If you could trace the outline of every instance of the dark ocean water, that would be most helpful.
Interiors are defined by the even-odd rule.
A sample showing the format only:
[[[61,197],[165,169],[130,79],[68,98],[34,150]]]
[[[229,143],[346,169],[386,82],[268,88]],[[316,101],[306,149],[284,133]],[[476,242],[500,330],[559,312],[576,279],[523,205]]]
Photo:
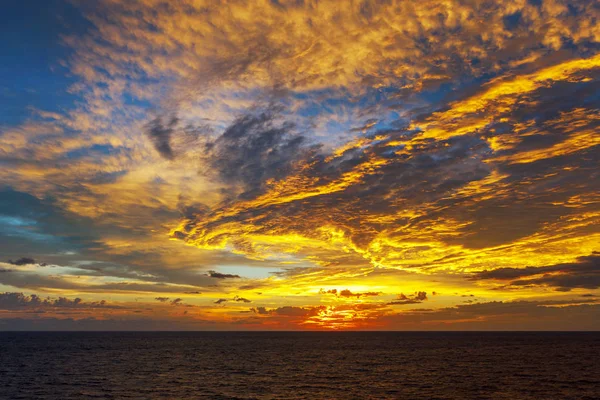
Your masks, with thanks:
[[[501,399],[600,399],[600,333],[339,333],[73,333],[16,333],[0,333],[0,399],[7,399],[186,399],[191,398],[228,399]]]

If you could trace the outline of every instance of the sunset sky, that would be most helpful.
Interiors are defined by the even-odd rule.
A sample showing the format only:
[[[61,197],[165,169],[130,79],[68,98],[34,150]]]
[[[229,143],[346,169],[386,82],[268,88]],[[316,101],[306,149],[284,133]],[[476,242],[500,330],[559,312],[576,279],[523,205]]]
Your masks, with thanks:
[[[600,2],[547,0],[485,1],[426,0],[322,1],[311,0],[181,1],[153,0],[4,0],[0,22],[0,330],[343,330],[587,330],[600,328]]]

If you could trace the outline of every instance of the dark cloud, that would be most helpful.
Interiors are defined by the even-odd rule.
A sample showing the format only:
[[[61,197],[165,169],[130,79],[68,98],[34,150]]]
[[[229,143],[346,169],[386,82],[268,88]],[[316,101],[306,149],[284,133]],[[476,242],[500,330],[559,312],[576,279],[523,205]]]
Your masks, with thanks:
[[[7,258],[15,259],[22,258],[23,254],[37,261],[41,258],[50,265],[57,265],[81,268],[81,274],[91,274],[83,269],[93,270],[96,274],[105,273],[109,276],[134,278],[147,280],[154,279],[142,269],[154,269],[158,272],[163,272],[162,266],[155,263],[157,253],[151,248],[144,252],[134,251],[124,254],[109,254],[109,246],[103,243],[102,237],[118,234],[134,239],[147,234],[142,232],[146,228],[121,226],[115,223],[103,223],[65,210],[64,204],[81,196],[95,196],[82,185],[77,185],[67,190],[62,188],[60,195],[61,201],[51,194],[41,198],[0,186],[0,252]],[[190,272],[181,278],[181,283],[187,283],[200,280],[210,281]],[[153,209],[153,215],[160,219],[164,217],[162,210]],[[79,259],[86,260],[86,264],[72,264]],[[104,217],[115,218],[115,214],[107,213]],[[176,217],[180,214],[175,211],[169,217]],[[127,220],[125,216],[118,216],[119,221]],[[178,280],[178,272],[174,272],[173,277]],[[97,262],[87,265],[90,259]],[[18,287],[32,287],[30,284]]]
[[[360,294],[351,292],[350,290],[346,289],[342,290],[340,290],[339,295],[341,297],[360,297]]]
[[[388,303],[388,305],[400,305],[415,304],[419,304],[428,299],[426,291],[418,291],[410,295],[406,295],[402,293],[398,294],[396,299]]]
[[[236,302],[251,303],[252,301],[246,298],[235,295],[231,300],[232,301]],[[222,298],[220,298],[212,303],[217,304],[222,304],[227,302],[230,301],[230,299]]]
[[[34,293],[29,296],[16,292],[5,292],[0,294],[0,309],[11,310],[16,310],[26,308],[122,308],[119,306],[109,304],[104,300],[93,302],[85,302],[80,298],[76,298],[72,300],[64,297],[52,298],[42,298]]]
[[[320,289],[318,294],[331,294],[340,297],[344,297],[348,298],[352,297],[356,297],[358,298],[363,297],[378,296],[382,294],[382,292],[361,292],[355,293],[347,289],[342,290],[338,291],[337,289],[330,289],[328,290]]]
[[[264,307],[255,307],[250,309],[251,311],[261,315],[267,315],[269,314],[268,310]]]
[[[270,310],[271,313],[282,316],[300,317],[303,316],[316,315],[317,311],[323,309],[325,306],[311,307],[303,307],[287,306],[283,306]]]
[[[219,137],[205,144],[205,148],[208,159],[208,172],[217,174],[220,179],[224,182],[243,186],[244,190],[243,196],[247,197],[261,192],[268,179],[281,179],[290,173],[296,161],[308,158],[314,149],[307,145],[305,137],[294,132],[294,124],[279,121],[279,107],[270,106],[261,111],[245,114],[236,119]]]
[[[252,244],[252,236],[294,234],[326,241],[315,227],[333,226],[361,250],[366,250],[376,237],[385,235],[390,247],[383,244],[373,256],[383,258],[388,266],[429,267],[406,261],[411,259],[397,250],[404,240],[434,241],[442,245],[461,246],[466,249],[488,249],[529,237],[553,224],[565,226],[572,217],[595,211],[597,203],[588,201],[576,206],[568,206],[572,199],[590,198],[600,190],[600,180],[588,178],[596,175],[600,154],[592,145],[573,152],[567,141],[574,141],[578,133],[597,131],[599,122],[594,113],[599,104],[595,75],[587,79],[562,81],[518,96],[513,105],[503,96],[489,100],[489,110],[462,114],[460,104],[470,109],[493,84],[482,86],[480,81],[471,83],[474,88],[439,106],[438,112],[415,117],[415,125],[424,127],[412,130],[407,127],[370,132],[364,145],[349,147],[335,156],[310,158],[311,162],[303,164],[265,196],[248,191],[245,204],[227,204],[199,218],[188,219],[178,237],[202,245],[225,240],[242,253],[260,257],[261,248]],[[322,249],[306,249],[306,253],[323,263],[353,265],[364,262],[362,251],[333,254]],[[253,187],[263,187],[270,174],[259,173]],[[232,221],[243,224],[246,229],[226,230]],[[430,125],[441,132],[427,137]],[[452,259],[439,259],[438,265],[454,263]],[[439,118],[445,111],[457,110],[445,118]],[[431,234],[431,226],[445,227]],[[260,122],[239,122],[242,127]],[[422,251],[433,250],[425,244]],[[594,142],[588,137],[583,143]]]
[[[193,307],[192,305],[184,304],[182,298],[176,298],[172,300],[168,297],[157,297],[154,299],[162,303],[167,303],[174,306],[178,306]]]
[[[23,257],[16,260],[8,260],[8,263],[11,264],[19,266],[26,265],[36,264],[36,263],[35,259],[27,257]]]
[[[198,275],[196,265],[169,270],[160,265],[130,265],[118,263],[98,261],[85,261],[81,262],[72,256],[70,260],[60,264],[54,263],[49,265],[54,266],[66,267],[71,271],[67,274],[57,274],[49,275],[41,272],[39,268],[23,269],[19,270],[6,268],[12,272],[1,276],[0,283],[24,289],[39,290],[45,288],[68,289],[74,289],[91,292],[113,291],[126,292],[138,292],[173,293],[185,291],[186,294],[198,294],[202,292],[201,288],[208,290],[215,280],[206,275]],[[75,278],[84,276],[91,277],[109,277],[120,278],[104,284],[90,285]]]
[[[239,286],[239,289],[242,290],[250,290],[264,288],[268,286],[269,285],[263,282],[256,282],[250,284]]]
[[[231,329],[231,326],[220,325],[211,321],[201,320],[196,319],[192,320],[155,319],[143,318],[96,318],[92,317],[79,319],[69,318],[65,318],[45,317],[32,319],[20,318],[10,318],[0,319],[0,330],[3,331],[180,331],[189,330],[193,331],[204,330],[216,330]]]
[[[182,289],[177,285],[170,285],[172,284],[162,282],[149,284],[124,282],[119,282],[115,283],[111,283],[84,288],[88,291],[95,291],[100,292],[109,290],[114,291],[152,293],[152,292],[161,293],[159,292],[168,293],[172,293]],[[79,289],[83,289],[80,286]]]
[[[325,309],[325,306],[309,307],[284,306],[271,309],[268,309],[264,307],[259,307],[251,308],[250,310],[255,313],[261,315],[273,315],[289,317],[303,317],[315,315],[321,310]]]
[[[330,294],[337,295],[337,289],[331,289],[327,290],[321,289],[319,290],[319,294]]]
[[[9,188],[0,187],[0,215],[5,217],[0,224],[0,251],[13,259],[18,258],[34,259],[43,254],[51,254],[66,248],[73,250],[95,243],[92,230],[87,226],[84,218],[74,218],[56,205],[55,201],[51,198],[40,199],[27,193],[13,190]],[[27,257],[21,256],[27,253]]]
[[[146,133],[153,143],[155,148],[160,154],[163,157],[170,160],[174,158],[174,153],[171,144],[171,137],[177,125],[178,121],[177,117],[173,116],[167,118],[167,122],[163,123],[162,117],[157,117],[147,124],[146,129]]]
[[[520,269],[516,268],[501,268],[494,270],[487,270],[476,274],[470,279],[477,280],[490,280],[509,281],[508,286],[519,286],[540,285],[554,287],[560,291],[568,291],[575,288],[596,289],[600,287],[600,253],[595,252],[588,256],[578,257],[576,262],[537,267],[528,267]]]
[[[28,271],[27,272],[15,270],[11,270],[7,273],[0,275],[0,283],[6,285],[24,289],[41,290],[45,288],[63,289],[70,290],[79,290],[82,288],[78,283],[59,275],[50,275],[52,276],[41,275]]]
[[[212,270],[210,271],[208,271],[208,276],[212,278],[219,279],[226,279],[241,278],[239,275],[231,274],[220,273]]]
[[[575,330],[600,330],[600,305],[595,304],[595,300],[591,301],[567,301],[525,301],[503,302],[499,301],[471,304],[463,304],[451,307],[434,310],[409,310],[400,314],[384,316],[381,320],[391,329],[442,330]]]
[[[425,291],[420,291],[416,293],[415,296],[416,299],[422,301],[427,300],[427,295]]]
[[[344,289],[344,290],[339,291],[339,297],[356,297],[358,298],[363,297],[378,296],[382,293],[380,292],[366,292],[354,293],[348,289]]]
[[[391,305],[400,305],[415,304],[419,304],[422,302],[417,300],[411,299],[408,299],[404,300],[394,300],[386,304]]]
[[[289,306],[285,306],[283,307],[279,307],[275,309],[271,310],[271,313],[278,315],[287,316],[292,316],[296,317],[312,315],[314,313],[313,308],[309,308]]]

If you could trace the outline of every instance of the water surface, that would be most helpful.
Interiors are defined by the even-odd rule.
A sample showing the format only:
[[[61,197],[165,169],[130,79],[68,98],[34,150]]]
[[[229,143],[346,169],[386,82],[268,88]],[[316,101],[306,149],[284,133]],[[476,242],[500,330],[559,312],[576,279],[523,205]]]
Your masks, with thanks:
[[[463,333],[329,332],[325,333],[227,332],[84,333],[0,332],[0,399],[177,399],[196,398],[219,399],[469,399],[600,399],[600,333]]]

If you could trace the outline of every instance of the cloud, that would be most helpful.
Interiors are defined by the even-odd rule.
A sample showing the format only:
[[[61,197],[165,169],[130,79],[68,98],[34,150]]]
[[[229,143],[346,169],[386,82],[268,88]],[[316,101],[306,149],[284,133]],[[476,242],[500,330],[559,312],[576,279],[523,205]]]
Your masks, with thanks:
[[[260,287],[267,307],[256,307],[252,320],[301,326],[353,328],[384,321],[400,305],[427,302],[426,292],[400,296],[388,304],[376,297],[383,292],[331,289],[315,294],[315,287],[377,287],[387,294],[431,284],[446,294],[460,284],[478,288],[477,298],[503,300],[523,295],[558,298],[571,289],[598,289],[596,254],[600,182],[597,178],[598,153],[600,57],[598,53],[600,9],[590,1],[477,2],[267,2],[136,2],[115,0],[96,4],[78,4],[91,25],[88,33],[64,36],[70,55],[66,63],[73,104],[52,112],[30,108],[31,118],[15,126],[1,120],[0,165],[0,253],[18,261],[0,268],[2,285],[47,292],[118,294],[126,298],[209,292],[218,304],[251,300],[229,294]],[[523,305],[523,313],[573,320],[547,304]],[[438,315],[485,313],[517,306],[505,304],[447,310]],[[218,272],[219,266],[251,268],[246,277]],[[22,254],[49,262],[54,268],[30,268]],[[572,309],[580,317],[595,314],[591,306]],[[399,276],[408,271],[416,276],[409,286]],[[181,304],[183,300],[157,296],[166,303]],[[427,324],[428,312],[413,312]],[[219,308],[232,319],[240,312]],[[285,306],[283,297],[294,294],[294,302]]]
[[[351,297],[358,297],[356,298],[365,297],[378,296],[382,293],[380,292],[366,292],[354,293],[348,289],[344,289],[339,291],[339,296],[348,298]]]
[[[485,8],[466,2],[447,2],[424,1],[415,5],[402,2],[377,3],[372,2],[337,4],[332,13],[332,2],[308,3],[249,3],[234,1],[221,8],[208,3],[184,2],[176,6],[164,1],[151,4],[118,1],[88,8],[87,12],[98,29],[98,37],[80,41],[68,37],[66,43],[75,46],[81,56],[73,62],[75,72],[90,80],[97,80],[133,69],[146,76],[180,81],[178,99],[184,98],[202,89],[244,80],[256,86],[278,85],[283,88],[316,89],[327,87],[371,85],[376,87],[399,86],[408,91],[417,91],[464,76],[480,76],[489,70],[516,67],[538,62],[539,58],[551,52],[571,48],[581,51],[596,41],[597,29],[593,22],[599,12],[591,3],[572,1],[567,4],[518,2],[507,7],[501,2],[491,2]],[[93,65],[105,65],[105,71],[86,68],[85,61]],[[197,46],[198,34],[202,37],[202,46]],[[109,60],[101,56],[107,53],[112,56]]]
[[[175,157],[170,142],[174,129],[178,122],[177,118],[175,116],[168,118],[168,122],[163,123],[163,119],[161,117],[157,117],[147,124],[146,131],[148,136],[152,141],[156,150],[160,153],[160,155],[166,159],[170,160]]]
[[[600,304],[565,301],[561,302],[543,301],[523,301],[503,302],[499,301],[474,304],[465,304],[434,310],[415,310],[393,315],[388,315],[381,318],[389,329],[466,330],[570,330],[598,330],[598,318],[600,314]]]
[[[5,331],[110,331],[185,331],[212,330],[223,330],[225,326],[211,321],[194,319],[195,320],[188,319],[174,320],[170,318],[157,317],[155,318],[102,318],[94,317],[78,318],[45,317],[36,319],[26,318],[8,318],[0,319],[0,330]],[[228,329],[235,329],[235,326],[229,325]]]
[[[472,279],[479,280],[489,280],[508,281],[508,286],[528,286],[537,285],[553,287],[560,291],[569,291],[575,288],[595,289],[600,288],[600,255],[596,252],[590,255],[578,257],[574,263],[563,263],[554,265],[535,267],[528,267],[520,269],[516,268],[501,268],[489,271],[487,270],[473,275]]]
[[[340,306],[326,306],[306,307],[286,306],[274,308],[258,307],[249,309],[256,315],[269,321],[269,325],[334,329],[345,328],[376,330],[531,330],[565,329],[562,323],[566,320],[573,324],[566,329],[573,330],[598,330],[598,325],[596,317],[600,312],[600,305],[596,304],[598,299],[586,300],[507,301],[496,301],[473,304],[463,304],[435,309],[410,309],[397,313],[389,312],[390,308],[381,304],[351,304]]]
[[[321,289],[319,290],[319,294],[330,294],[337,295],[337,289],[331,289],[327,290]]]
[[[426,291],[419,291],[412,294],[408,296],[402,293],[398,294],[396,299],[388,303],[388,305],[400,305],[415,304],[419,304],[428,299]]]
[[[271,309],[266,309],[265,307],[261,307],[251,308],[250,310],[257,314],[264,315],[274,315],[288,317],[304,317],[317,314],[316,313],[324,308],[324,306],[312,307],[281,306],[283,307],[279,307]]]
[[[234,274],[229,274],[221,273],[211,270],[212,271],[208,271],[208,276],[212,278],[219,279],[231,279],[242,278],[238,275]]]
[[[415,296],[416,299],[422,301],[427,300],[427,296],[426,292],[422,291],[420,291],[416,293]]]
[[[593,174],[597,141],[594,134],[599,121],[592,106],[597,101],[590,97],[600,57],[565,61],[530,73],[500,77],[445,105],[438,111],[425,113],[399,129],[376,131],[343,147],[340,151],[298,166],[283,178],[265,183],[266,191],[232,202],[225,203],[198,218],[184,219],[171,235],[201,248],[232,248],[250,258],[266,259],[273,254],[290,253],[326,262],[343,262],[350,265],[360,264],[365,258],[373,266],[409,268],[477,267],[480,250],[486,249],[490,262],[504,268],[510,261],[522,263],[530,258],[526,249],[544,255],[545,259],[568,256],[552,250],[550,236],[557,233],[563,241],[570,241],[570,221],[582,218],[575,228],[588,247],[594,242],[589,229],[594,223],[597,183],[584,177],[583,170]],[[498,246],[506,246],[504,255],[491,250]],[[573,92],[581,92],[582,97],[572,97]],[[529,240],[536,235],[543,240]]]
[[[168,297],[157,297],[154,299],[160,302],[164,302],[163,303],[168,301],[171,299]]]
[[[14,261],[12,260],[8,260],[8,263],[11,264],[19,266],[26,265],[31,265],[36,264],[36,261],[32,258],[27,257],[23,257]]]
[[[172,305],[178,305],[183,304],[183,299],[179,298],[175,298],[177,299],[173,299],[170,303]]]
[[[219,298],[212,303],[217,304],[223,304],[231,300],[232,301],[236,302],[251,303],[252,301],[246,298],[235,295],[232,299],[223,298]]]
[[[76,308],[80,309],[85,308],[122,308],[119,306],[110,304],[103,300],[92,302],[85,302],[80,298],[76,298],[72,300],[65,297],[51,298],[42,298],[34,293],[28,296],[18,292],[4,292],[0,294],[0,309],[9,310],[17,310],[27,308]]]
[[[269,314],[268,310],[264,307],[255,307],[250,309],[251,311],[261,315],[265,315]]]
[[[310,157],[311,149],[307,146],[305,137],[294,132],[293,124],[282,121],[277,107],[269,104],[266,108],[260,109],[255,112],[241,115],[217,137],[213,140],[208,140],[205,145],[206,167],[207,173],[217,175],[223,182],[242,186],[246,197],[253,193],[261,192],[269,180],[275,180],[282,179],[292,171],[295,164]]]

